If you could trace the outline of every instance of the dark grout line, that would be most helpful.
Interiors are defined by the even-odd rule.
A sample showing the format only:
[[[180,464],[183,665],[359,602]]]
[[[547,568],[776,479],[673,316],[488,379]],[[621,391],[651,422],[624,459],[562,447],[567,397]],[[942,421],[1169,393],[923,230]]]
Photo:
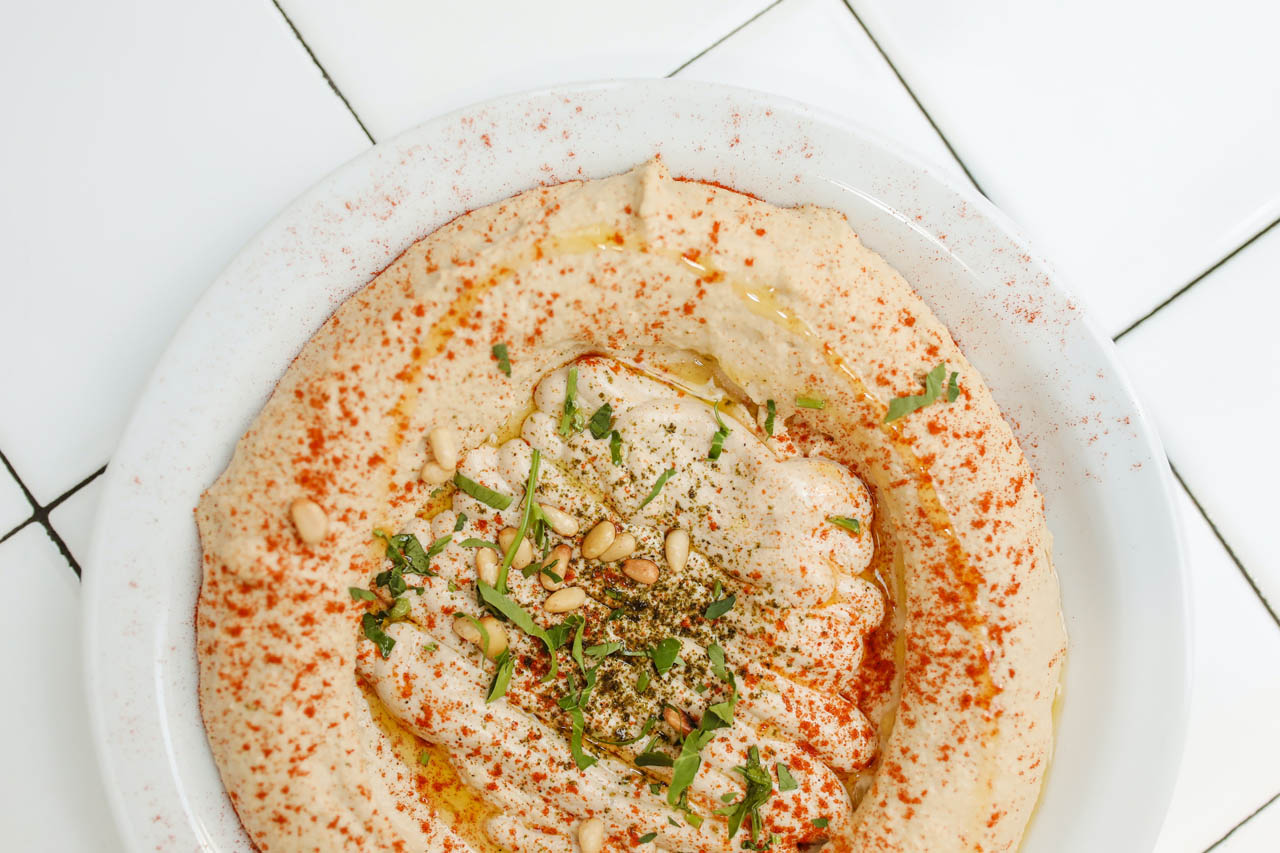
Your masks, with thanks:
[[[30,524],[36,520],[34,515],[29,517],[7,532],[0,537],[0,543],[3,543],[24,529]]]
[[[378,144],[346,97],[341,91],[305,40],[298,29],[281,6],[279,0],[271,0],[273,4],[332,90],[350,113],[371,144]]]
[[[1280,799],[1280,793],[1277,793],[1233,827],[1224,835],[1202,852],[1208,853],[1223,844],[1228,838],[1249,821]]]
[[[105,473],[107,466],[105,464],[57,497],[45,508],[47,512],[51,512],[58,506],[81,489],[86,486],[95,479]]]
[[[1280,224],[1280,217],[1253,235],[1244,242],[1151,309],[1113,337],[1113,341],[1117,342],[1221,267],[1273,228]]]
[[[775,1],[739,25],[669,73],[664,76],[669,79],[682,71],[715,48],[782,3],[784,0],[773,0]]]
[[[1170,460],[1170,471],[1186,493],[1217,539],[1226,551],[1273,621],[1280,628],[1280,618],[1234,551],[1228,543],[1213,521]]]
[[[855,10],[849,0],[842,0],[845,6],[866,34],[876,49],[888,65],[907,93],[929,123],[962,170],[980,194],[989,198],[968,167],[918,97],[876,38]]]
[[[50,520],[50,513],[66,500],[105,472],[107,466],[104,465],[58,496],[46,506],[41,506],[4,454],[0,451],[0,462],[17,483],[33,509],[33,514],[12,530],[0,537],[0,542],[4,542],[29,525],[38,524],[43,527],[48,535],[76,574],[79,579],[82,573],[81,567],[62,538],[53,527]]]
[[[14,468],[2,451],[0,451],[0,462],[12,477],[17,484],[31,506],[35,515],[38,516],[42,508],[30,490],[19,476]]]

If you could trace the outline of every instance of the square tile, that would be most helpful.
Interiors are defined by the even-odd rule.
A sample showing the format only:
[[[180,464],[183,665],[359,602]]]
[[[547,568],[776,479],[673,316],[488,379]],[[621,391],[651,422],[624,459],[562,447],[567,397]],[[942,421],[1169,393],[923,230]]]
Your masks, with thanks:
[[[1276,521],[1273,484],[1280,481],[1280,456],[1274,449],[1280,416],[1280,339],[1275,328],[1280,312],[1280,227],[1276,227],[1120,340],[1121,355],[1164,440],[1170,459],[1226,540],[1259,585],[1274,610],[1280,611],[1280,555],[1269,535]]]
[[[1188,739],[1179,781],[1156,853],[1201,853],[1280,789],[1280,664],[1280,631],[1182,488],[1176,494],[1182,521],[1191,573],[1192,629],[1192,694]]]
[[[84,571],[88,571],[87,565],[92,530],[105,477],[100,475],[75,492],[50,512],[50,523],[67,546],[72,555]]]
[[[842,0],[788,0],[768,11],[680,71],[678,76],[751,88],[789,97],[827,110],[857,122],[900,143],[967,183],[965,176],[940,137]]]
[[[28,602],[44,602],[45,606],[10,607],[0,626],[0,682],[10,686],[0,707],[0,755],[4,756],[5,772],[0,775],[0,831],[5,849],[27,851],[96,851],[100,853],[119,853],[123,850],[108,810],[88,729],[86,702],[82,689],[79,583],[40,525],[31,525],[0,546],[0,576],[9,590],[20,590]]]
[[[1208,7],[1190,0],[1125,2],[1013,3],[991,0],[948,4],[933,0],[849,0],[986,192],[1024,228],[1113,335],[1280,216],[1280,54],[1274,43],[1280,27],[1280,4],[1225,0]]]
[[[651,0],[643,3],[605,4],[583,0],[547,0],[535,3],[460,2],[438,3],[397,0],[352,3],[341,0],[281,0],[282,7],[375,138],[382,140],[444,112],[499,95],[574,81],[663,76],[672,71],[769,5],[769,0]]]
[[[5,535],[32,515],[33,509],[17,482],[4,467],[0,465],[0,537]]]
[[[108,459],[143,383],[183,317],[239,248],[285,204],[339,163],[368,147],[368,141],[271,4],[241,0],[173,3],[154,0],[118,3],[38,3],[10,5],[0,30],[0,88],[11,132],[0,136],[0,242],[7,265],[4,309],[0,316],[0,446],[41,503],[47,503]]]

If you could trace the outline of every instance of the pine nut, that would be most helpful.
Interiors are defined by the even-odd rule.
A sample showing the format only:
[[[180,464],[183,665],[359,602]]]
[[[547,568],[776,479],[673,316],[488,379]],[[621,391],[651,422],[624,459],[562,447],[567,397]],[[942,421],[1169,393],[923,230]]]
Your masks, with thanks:
[[[582,606],[586,599],[586,593],[580,587],[567,587],[551,594],[544,602],[544,610],[550,613],[561,613],[573,611]]]
[[[442,485],[450,481],[453,477],[453,472],[445,469],[432,459],[425,462],[420,471],[420,477],[422,481],[434,486]]]
[[[585,536],[581,544],[582,557],[589,559],[595,559],[605,552],[613,543],[617,534],[615,526],[609,520],[598,522]]]
[[[517,547],[515,555],[511,563],[511,567],[517,570],[521,570],[533,563],[533,550],[532,545],[526,536]],[[514,540],[517,532],[516,528],[509,527],[502,530],[499,535],[499,543],[504,556]]]
[[[559,535],[569,537],[577,534],[580,528],[578,520],[557,507],[539,504],[539,508],[553,531]]]
[[[492,587],[496,586],[499,573],[499,557],[495,551],[487,547],[481,547],[477,549],[476,558],[477,577],[482,581]]]
[[[467,642],[475,644],[480,644],[482,640],[482,636],[479,630],[470,620],[463,617],[456,617],[452,624],[452,629],[455,634],[462,639]]]
[[[508,636],[504,626],[495,617],[487,616],[479,620],[488,633],[489,641],[488,649],[484,652],[486,657],[492,660],[500,656],[508,647]]]
[[[686,566],[690,548],[690,538],[687,531],[678,528],[670,531],[665,540],[665,556],[668,565],[673,572],[681,572]]]
[[[458,449],[456,439],[452,431],[444,427],[438,427],[431,430],[426,439],[436,462],[441,468],[451,472],[456,470],[458,459]]]
[[[666,706],[663,711],[663,717],[665,722],[673,729],[681,734],[688,734],[692,729],[692,724],[689,720],[686,714],[679,710],[670,706]]]
[[[616,537],[611,545],[597,558],[602,562],[614,562],[630,556],[637,548],[636,539],[629,533],[622,533]]]
[[[578,829],[578,842],[581,853],[602,853],[604,841],[604,825],[602,820],[598,818],[591,818],[582,822]]]
[[[323,509],[315,502],[307,498],[296,498],[289,506],[290,515],[299,537],[306,544],[316,544],[323,540],[327,533],[328,526],[327,517]]]
[[[626,559],[622,565],[622,572],[633,580],[645,585],[652,585],[659,579],[659,569],[656,563],[647,559]]]
[[[544,589],[551,591],[562,589],[565,585],[564,577],[566,576],[569,567],[572,552],[570,546],[562,544],[552,548],[550,562],[544,567],[562,578],[561,582],[556,582],[544,572],[539,572],[539,580]]]

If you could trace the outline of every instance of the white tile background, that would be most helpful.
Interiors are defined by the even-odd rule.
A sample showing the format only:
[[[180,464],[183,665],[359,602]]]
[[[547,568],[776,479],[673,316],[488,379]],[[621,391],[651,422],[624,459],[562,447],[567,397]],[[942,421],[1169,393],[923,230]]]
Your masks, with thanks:
[[[777,92],[853,118],[975,182],[1031,235],[1118,343],[1186,490],[1180,497],[1193,574],[1195,684],[1185,766],[1157,853],[1258,853],[1280,849],[1280,564],[1269,546],[1280,467],[1274,441],[1280,421],[1280,198],[1280,5],[1239,0],[1194,5],[1187,0],[970,0],[654,0],[650,3],[367,0],[188,0],[52,1],[0,10],[0,88],[8,119],[0,147],[0,238],[7,271],[0,307],[0,579],[18,602],[1,629],[0,681],[25,687],[0,706],[0,846],[30,851],[117,851],[87,740],[79,678],[77,585],[104,466],[148,372],[189,307],[237,249],[292,197],[368,145],[444,111],[505,92],[570,80],[677,74]]]

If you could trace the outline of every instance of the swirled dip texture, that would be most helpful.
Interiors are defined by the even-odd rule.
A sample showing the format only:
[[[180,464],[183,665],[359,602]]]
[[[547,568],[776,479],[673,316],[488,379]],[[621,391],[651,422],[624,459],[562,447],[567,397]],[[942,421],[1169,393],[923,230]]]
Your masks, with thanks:
[[[730,190],[671,178],[656,161],[611,178],[535,189],[460,217],[418,242],[331,317],[302,350],[196,510],[205,569],[197,616],[201,709],[224,783],[247,832],[262,851],[459,851],[738,850],[744,840],[774,851],[1013,850],[1023,835],[1052,752],[1052,713],[1065,641],[1041,498],[1028,465],[982,380],[913,289],[829,209],[782,209]],[[430,551],[430,569],[401,575],[394,551],[411,541]],[[586,539],[601,524],[615,550],[598,553]]]

